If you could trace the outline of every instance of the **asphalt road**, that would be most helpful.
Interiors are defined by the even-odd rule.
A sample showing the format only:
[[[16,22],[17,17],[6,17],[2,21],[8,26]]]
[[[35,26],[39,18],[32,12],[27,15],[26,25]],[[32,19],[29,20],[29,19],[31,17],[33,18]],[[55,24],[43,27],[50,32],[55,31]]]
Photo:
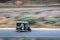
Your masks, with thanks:
[[[29,37],[34,38],[60,38],[60,29],[54,29],[42,28],[32,28],[32,32],[16,32],[15,28],[0,28],[0,38],[3,37],[3,38],[6,37],[6,38],[13,37],[18,37],[16,38],[23,37],[28,37],[31,38]]]

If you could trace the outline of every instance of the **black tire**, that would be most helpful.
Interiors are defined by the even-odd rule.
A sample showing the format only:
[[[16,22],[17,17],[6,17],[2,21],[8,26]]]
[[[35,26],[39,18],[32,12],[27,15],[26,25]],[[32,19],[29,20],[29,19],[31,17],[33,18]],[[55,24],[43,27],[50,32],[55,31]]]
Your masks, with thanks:
[[[16,32],[19,32],[20,30],[21,29],[16,29]]]
[[[31,32],[30,26],[29,28],[28,26],[28,31]]]
[[[31,29],[29,29],[29,32],[31,32]]]

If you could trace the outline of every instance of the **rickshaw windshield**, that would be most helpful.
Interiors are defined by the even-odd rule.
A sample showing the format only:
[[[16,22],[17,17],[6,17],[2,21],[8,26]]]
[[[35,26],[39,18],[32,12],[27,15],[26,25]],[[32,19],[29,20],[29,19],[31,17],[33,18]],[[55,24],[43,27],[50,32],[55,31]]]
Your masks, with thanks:
[[[16,26],[21,26],[21,23],[16,23]]]

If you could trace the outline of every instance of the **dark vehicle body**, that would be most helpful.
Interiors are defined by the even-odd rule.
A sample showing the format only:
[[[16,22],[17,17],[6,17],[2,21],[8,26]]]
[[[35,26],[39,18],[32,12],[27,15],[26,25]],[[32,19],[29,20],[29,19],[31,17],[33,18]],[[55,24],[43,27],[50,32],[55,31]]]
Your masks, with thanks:
[[[28,22],[23,22],[17,21],[16,24],[16,31],[19,32],[31,32],[31,28],[29,26]]]

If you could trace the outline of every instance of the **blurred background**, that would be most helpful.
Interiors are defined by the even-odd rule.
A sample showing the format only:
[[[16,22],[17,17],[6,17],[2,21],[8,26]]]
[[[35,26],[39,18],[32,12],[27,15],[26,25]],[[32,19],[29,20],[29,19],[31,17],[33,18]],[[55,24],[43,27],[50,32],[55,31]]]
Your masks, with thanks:
[[[16,26],[15,24],[16,24],[16,21],[26,21],[29,22],[31,28],[32,27],[32,28],[60,28],[60,8],[59,7],[60,7],[60,0],[0,0],[0,8],[2,8],[2,9],[0,9],[0,28],[15,28]],[[60,40],[60,39],[57,39],[57,38],[0,38],[0,40]],[[28,7],[39,7],[38,9],[34,9],[32,8],[32,9],[21,9],[20,7],[27,7],[28,8]],[[14,10],[12,9],[11,11],[9,8],[18,8],[18,9],[14,9]],[[48,7],[53,7],[53,8],[48,8]],[[3,9],[3,8],[8,8],[8,9]],[[20,8],[20,9],[19,8]],[[54,8],[54,9],[53,8]]]
[[[48,6],[56,6],[56,7],[60,6],[60,0],[0,0],[0,5],[1,9],[3,7],[35,7]]]
[[[33,28],[60,28],[60,8],[53,7],[51,8],[48,7],[44,8],[46,7],[42,7],[40,8],[15,8],[11,9],[13,8],[7,9],[9,8],[3,9],[5,8],[0,9],[0,27],[3,28],[12,28],[16,27],[16,21],[25,21],[29,22],[30,26]]]

